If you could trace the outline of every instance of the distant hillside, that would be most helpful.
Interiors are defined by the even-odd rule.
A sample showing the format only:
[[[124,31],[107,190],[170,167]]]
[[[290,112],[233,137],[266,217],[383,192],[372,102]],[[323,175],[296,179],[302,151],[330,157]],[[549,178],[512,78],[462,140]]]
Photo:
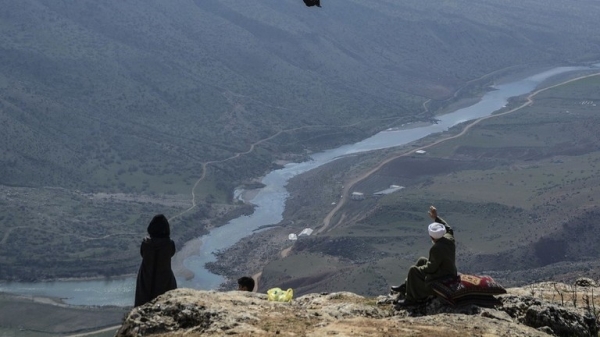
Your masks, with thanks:
[[[232,188],[262,175],[283,160],[302,160],[312,151],[350,142],[388,127],[415,120],[427,120],[461,88],[460,96],[478,94],[499,74],[600,59],[600,4],[594,0],[567,2],[561,0],[471,1],[323,0],[323,8],[307,8],[298,0],[202,0],[192,1],[0,0],[0,212],[1,278],[32,279],[73,276],[115,275],[135,272],[139,260],[138,245],[149,217],[158,211],[177,218],[175,234],[178,245],[250,209],[235,209]]]
[[[0,117],[3,123],[0,183],[11,185],[53,185],[116,191],[164,191],[170,188],[157,177],[175,173],[177,179],[197,177],[199,162],[223,159],[248,150],[247,145],[286,129],[309,126],[302,135],[287,134],[269,141],[261,159],[244,163],[248,171],[243,174],[226,167],[225,180],[260,175],[281,151],[297,152],[358,137],[383,126],[383,120],[352,131],[334,128],[370,119],[397,118],[417,115],[424,99],[449,97],[460,85],[490,72],[517,65],[531,67],[599,59],[600,43],[597,1],[579,1],[576,5],[559,1],[424,1],[325,1],[322,9],[306,8],[297,0],[225,1],[78,1],[4,0],[0,17]],[[303,138],[342,130],[346,135],[322,136],[303,145]],[[234,167],[243,164],[232,160]]]
[[[596,75],[537,93],[531,105],[506,115],[494,116],[475,125],[462,136],[428,147],[425,154],[410,154],[410,150],[459,133],[460,126],[440,136],[403,147],[346,158],[293,178],[287,187],[291,193],[281,225],[244,239],[230,249],[219,253],[219,260],[210,268],[231,278],[240,273],[256,275],[260,272],[260,291],[276,286],[293,288],[300,294],[335,290],[341,287],[365,296],[382,293],[405,278],[408,268],[421,256],[427,256],[431,243],[425,231],[431,220],[426,213],[430,204],[437,206],[441,215],[453,227],[457,241],[457,267],[460,272],[490,274],[505,285],[521,285],[532,282],[551,281],[571,282],[583,275],[599,278],[600,250],[597,244],[600,189],[600,127],[598,109],[600,102],[600,76]],[[349,195],[340,196],[341,186],[365,193],[366,200],[342,202]],[[286,239],[289,233],[298,233],[305,227],[315,228],[318,234],[292,241]],[[402,190],[380,197],[372,195],[392,185],[405,186]],[[375,171],[354,184],[350,183],[386,160],[391,159]],[[344,205],[334,215],[332,201]],[[322,230],[327,215],[332,215],[327,230]]]

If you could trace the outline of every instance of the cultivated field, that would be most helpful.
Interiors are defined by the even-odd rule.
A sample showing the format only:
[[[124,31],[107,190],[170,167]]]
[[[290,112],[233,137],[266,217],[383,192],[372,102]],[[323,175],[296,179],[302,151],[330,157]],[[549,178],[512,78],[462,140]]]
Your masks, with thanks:
[[[579,276],[600,277],[596,271],[600,254],[595,238],[600,230],[594,223],[600,213],[597,203],[600,198],[600,78],[596,76],[554,88],[537,94],[532,105],[512,113],[483,121],[462,136],[427,149],[427,154],[401,157],[388,163],[375,173],[356,184],[353,189],[369,195],[392,184],[401,185],[404,189],[379,199],[370,197],[363,201],[350,201],[331,220],[332,225],[325,233],[296,243],[287,257],[268,264],[263,271],[263,289],[272,286],[295,286],[300,291],[346,289],[372,295],[386,291],[388,285],[400,282],[405,277],[406,269],[418,257],[427,254],[430,244],[425,231],[429,221],[426,212],[430,204],[436,205],[445,219],[455,228],[458,245],[458,264],[460,272],[489,273],[507,285],[549,280],[572,280]],[[286,212],[298,222],[294,215],[312,213],[312,225],[334,206],[304,208],[319,203],[329,205],[335,193],[322,191],[340,191],[343,184],[375,162],[372,154],[345,164],[348,171],[340,173],[340,162],[334,168],[322,169],[319,176],[304,175],[296,179],[302,180],[302,193],[295,194],[291,205],[299,206]],[[301,268],[305,264],[310,266],[325,258],[336,260],[335,267],[326,276],[317,268]],[[307,287],[300,280],[311,278],[320,284]],[[270,236],[283,235],[292,228],[271,231]],[[299,264],[295,256],[302,256],[306,263]],[[407,149],[398,149],[398,155]]]

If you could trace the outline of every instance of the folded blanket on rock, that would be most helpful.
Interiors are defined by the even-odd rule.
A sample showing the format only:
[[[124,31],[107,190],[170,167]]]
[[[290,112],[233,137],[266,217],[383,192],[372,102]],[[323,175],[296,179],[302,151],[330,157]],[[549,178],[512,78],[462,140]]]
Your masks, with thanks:
[[[462,305],[471,304],[488,307],[497,305],[501,303],[493,295],[505,294],[506,290],[501,286],[495,282],[493,278],[489,276],[480,276],[464,274],[460,274],[456,277],[451,277],[442,279],[435,281],[430,284],[436,294],[445,301],[453,305]]]

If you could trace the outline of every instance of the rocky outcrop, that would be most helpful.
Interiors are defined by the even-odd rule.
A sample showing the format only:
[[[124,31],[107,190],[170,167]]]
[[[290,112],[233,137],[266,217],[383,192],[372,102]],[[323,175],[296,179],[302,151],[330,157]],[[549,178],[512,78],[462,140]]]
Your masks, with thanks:
[[[567,308],[547,303],[532,297],[523,297],[512,295],[507,296],[502,296],[502,310],[506,312],[517,321],[528,326],[534,327],[559,336],[585,337],[598,335],[598,325],[596,319],[593,314],[583,309]]]
[[[484,308],[472,305],[464,306],[450,306],[435,298],[426,305],[398,310],[394,305],[395,299],[389,295],[376,298],[368,298],[347,292],[324,294],[309,294],[295,299],[290,303],[269,302],[265,294],[234,291],[227,292],[201,291],[189,289],[180,289],[169,292],[151,302],[132,310],[126,318],[116,337],[126,337],[158,335],[163,336],[221,336],[226,335],[249,336],[293,335],[298,336],[523,336],[598,336],[597,318],[586,308],[570,308],[565,305],[554,304],[540,296],[531,296],[532,289],[517,288],[509,290],[509,294],[496,297],[503,303],[493,308]],[[545,288],[559,289],[554,284]]]

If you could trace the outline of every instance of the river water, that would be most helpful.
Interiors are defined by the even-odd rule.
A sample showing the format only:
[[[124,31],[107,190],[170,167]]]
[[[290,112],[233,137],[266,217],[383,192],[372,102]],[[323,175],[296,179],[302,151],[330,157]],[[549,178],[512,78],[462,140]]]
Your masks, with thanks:
[[[281,221],[286,199],[289,195],[285,187],[290,178],[331,162],[341,157],[358,153],[404,145],[432,134],[442,132],[460,123],[487,116],[504,107],[507,103],[509,98],[526,94],[532,92],[540,83],[553,76],[571,71],[600,68],[600,63],[591,68],[583,67],[559,67],[513,82],[495,86],[493,91],[486,93],[479,102],[473,105],[439,117],[439,123],[425,126],[392,131],[384,131],[357,143],[348,145],[314,154],[312,160],[301,163],[290,163],[281,169],[273,171],[264,177],[262,183],[266,186],[250,201],[257,206],[253,214],[231,220],[228,224],[214,229],[208,234],[200,238],[202,242],[200,252],[184,260],[184,265],[195,273],[195,277],[188,281],[178,279],[178,286],[199,289],[216,289],[224,280],[221,276],[210,273],[203,267],[207,262],[216,261],[213,252],[228,248],[263,225],[275,224]],[[0,284],[0,291],[30,296],[39,296],[60,298],[67,303],[75,305],[108,305],[131,306],[134,298],[135,278],[82,281],[63,281],[28,283],[16,282]]]

